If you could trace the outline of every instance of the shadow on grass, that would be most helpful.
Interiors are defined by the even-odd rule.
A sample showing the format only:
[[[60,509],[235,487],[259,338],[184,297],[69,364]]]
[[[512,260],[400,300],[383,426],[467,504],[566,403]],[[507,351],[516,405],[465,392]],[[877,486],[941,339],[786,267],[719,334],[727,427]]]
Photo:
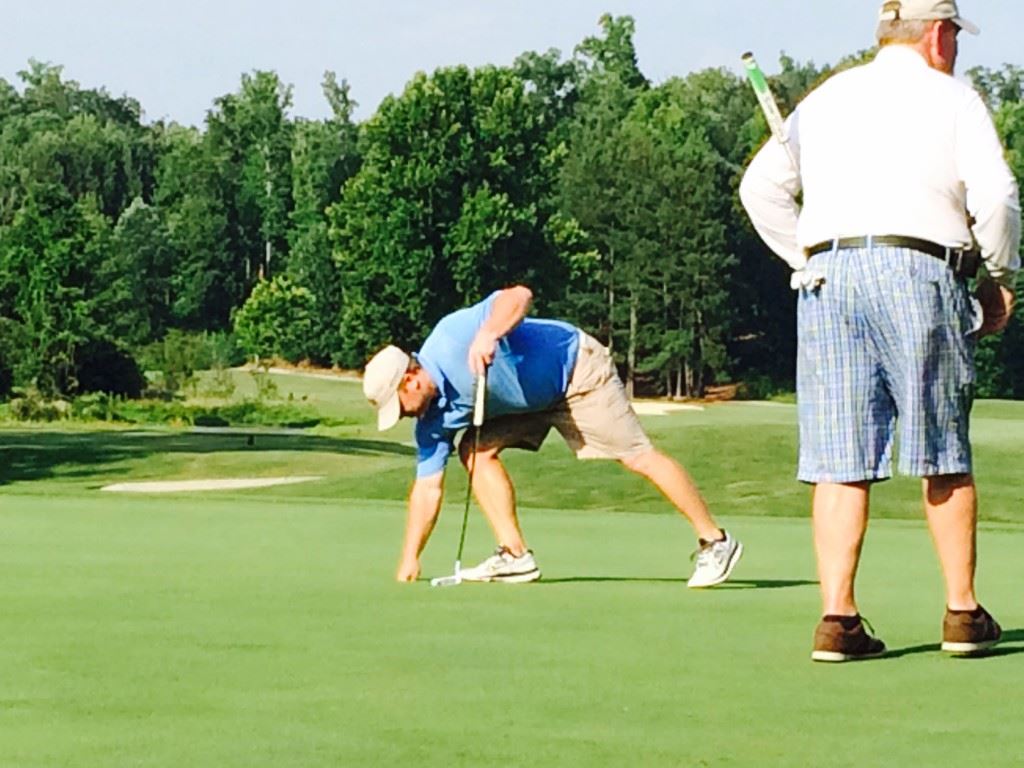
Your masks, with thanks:
[[[967,656],[959,657],[950,655],[953,658],[976,659],[998,657],[1024,653],[1024,645],[1010,645],[1017,643],[1024,643],[1024,629],[1005,630],[999,645],[987,651],[979,653],[973,656]],[[941,643],[935,642],[891,650],[885,654],[884,658],[891,659],[922,653],[936,653],[941,652]]]
[[[21,481],[30,481],[58,477],[88,477],[110,464],[162,454],[208,454],[222,452],[253,452],[276,451],[316,452],[369,456],[413,456],[413,449],[393,442],[369,439],[343,438],[297,434],[261,434],[258,428],[250,430],[240,428],[237,432],[210,434],[188,433],[169,433],[140,430],[112,432],[0,431],[0,486]]]
[[[543,578],[537,583],[546,584],[613,582],[671,583],[680,584],[685,584],[686,578],[644,577],[606,576],[576,576],[578,577],[548,578]],[[816,585],[818,581],[802,580],[776,580],[772,579],[744,580],[740,579],[729,581],[713,588],[717,590],[742,589],[774,589]]]

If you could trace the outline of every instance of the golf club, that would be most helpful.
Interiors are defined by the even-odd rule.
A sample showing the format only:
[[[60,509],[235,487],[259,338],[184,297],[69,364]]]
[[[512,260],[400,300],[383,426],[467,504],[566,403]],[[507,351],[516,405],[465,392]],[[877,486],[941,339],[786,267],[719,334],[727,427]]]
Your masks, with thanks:
[[[789,144],[788,137],[785,133],[783,119],[764,75],[751,52],[746,52],[741,57],[750,83],[758,100],[773,137],[783,146],[794,168],[798,167],[797,161]]]
[[[474,405],[472,421],[473,439],[473,448],[469,463],[466,495],[459,543],[452,575],[433,578],[430,586],[454,586],[462,583],[461,570],[461,559],[466,535],[472,487],[473,474],[475,466],[479,432],[484,420],[484,406],[486,395],[486,373],[477,376],[474,386]]]

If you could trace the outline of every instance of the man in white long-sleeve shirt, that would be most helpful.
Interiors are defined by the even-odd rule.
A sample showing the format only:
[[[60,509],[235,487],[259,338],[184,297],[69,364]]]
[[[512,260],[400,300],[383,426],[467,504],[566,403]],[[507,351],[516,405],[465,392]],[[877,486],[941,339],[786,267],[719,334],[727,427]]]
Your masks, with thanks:
[[[943,626],[943,650],[964,655],[983,651],[999,641],[1000,627],[978,602],[974,591],[976,503],[968,428],[974,381],[974,344],[978,336],[1003,330],[1013,309],[1015,274],[1019,268],[1020,212],[1017,190],[987,109],[974,89],[952,77],[959,32],[979,33],[951,0],[890,0],[882,5],[877,35],[881,48],[873,62],[835,75],[805,98],[786,122],[787,146],[770,139],[752,161],[740,186],[740,197],[757,231],[773,251],[794,267],[792,286],[799,291],[797,384],[800,428],[799,480],[815,485],[812,512],[824,615],[815,632],[813,660],[842,661],[881,656],[886,646],[864,629],[854,595],[854,582],[866,528],[871,483],[891,477],[896,418],[900,419],[899,472],[922,477],[925,508],[945,579],[947,603]],[[974,300],[966,285],[980,265],[983,269]]]

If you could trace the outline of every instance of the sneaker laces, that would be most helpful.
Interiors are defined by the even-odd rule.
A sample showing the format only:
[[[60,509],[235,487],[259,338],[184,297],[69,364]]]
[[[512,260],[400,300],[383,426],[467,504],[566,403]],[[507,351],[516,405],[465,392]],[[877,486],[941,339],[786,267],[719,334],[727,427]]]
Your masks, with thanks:
[[[508,548],[503,545],[498,545],[491,556],[486,559],[485,564],[490,571],[512,561],[515,557]]]
[[[706,564],[715,557],[716,545],[725,543],[726,539],[716,540],[709,540],[699,539],[699,547],[690,554],[690,562],[696,560],[698,567]]]

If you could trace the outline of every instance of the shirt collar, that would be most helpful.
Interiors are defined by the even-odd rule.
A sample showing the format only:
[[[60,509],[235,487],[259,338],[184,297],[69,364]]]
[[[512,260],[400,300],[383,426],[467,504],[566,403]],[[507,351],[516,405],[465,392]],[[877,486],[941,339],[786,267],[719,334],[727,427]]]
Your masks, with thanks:
[[[874,61],[886,66],[913,66],[918,65],[924,67],[928,67],[927,62],[921,54],[910,46],[899,44],[891,44],[881,48],[876,55]]]

